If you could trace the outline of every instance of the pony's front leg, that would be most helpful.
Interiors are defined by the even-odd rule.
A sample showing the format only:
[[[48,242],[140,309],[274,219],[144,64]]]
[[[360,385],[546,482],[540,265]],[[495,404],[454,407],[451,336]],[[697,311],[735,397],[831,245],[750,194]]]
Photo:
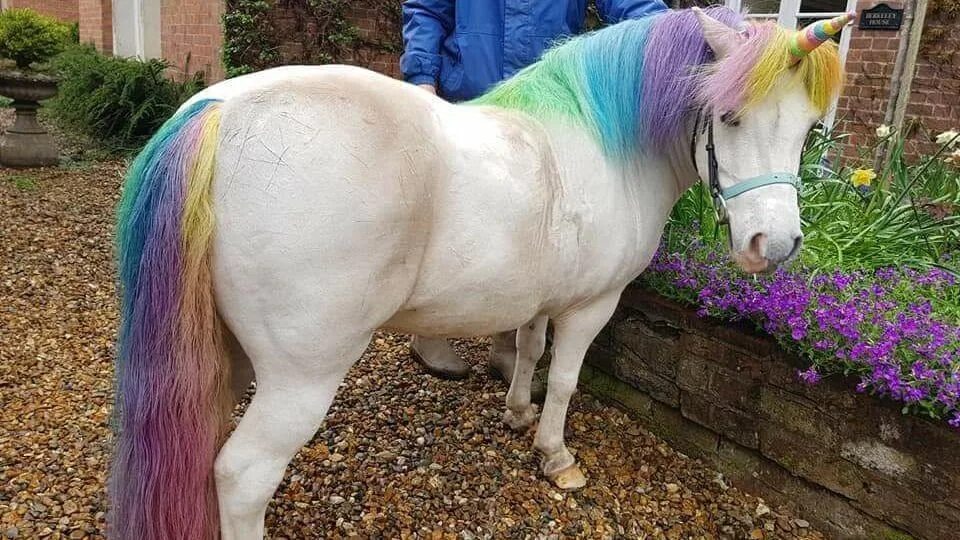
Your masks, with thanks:
[[[531,402],[531,383],[536,364],[543,354],[545,346],[545,336],[548,319],[546,315],[540,315],[516,331],[516,358],[510,387],[506,400],[507,409],[503,418],[505,423],[515,430],[526,430],[536,420],[536,408]]]
[[[584,357],[592,341],[611,317],[619,300],[621,289],[581,305],[576,309],[554,319],[553,354],[548,376],[546,399],[533,446],[543,453],[542,471],[560,489],[575,489],[585,486],[586,480],[564,442],[564,426],[569,401],[575,391]]]

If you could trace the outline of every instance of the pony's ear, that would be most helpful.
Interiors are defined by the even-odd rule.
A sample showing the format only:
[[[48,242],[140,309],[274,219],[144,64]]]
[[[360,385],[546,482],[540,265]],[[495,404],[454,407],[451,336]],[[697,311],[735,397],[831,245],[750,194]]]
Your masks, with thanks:
[[[693,6],[692,10],[695,14],[703,31],[705,39],[717,59],[723,58],[732,52],[738,43],[737,32],[732,28],[708,15],[701,9]]]

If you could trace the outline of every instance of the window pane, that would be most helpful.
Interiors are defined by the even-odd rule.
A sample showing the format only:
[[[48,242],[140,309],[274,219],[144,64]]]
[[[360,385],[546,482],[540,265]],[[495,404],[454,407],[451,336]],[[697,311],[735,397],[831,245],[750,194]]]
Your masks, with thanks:
[[[780,0],[743,0],[742,7],[746,9],[748,13],[753,15],[764,14],[776,14],[779,12],[780,4]]]
[[[845,12],[847,3],[846,0],[801,0],[800,9],[800,13],[813,13],[836,12]]]

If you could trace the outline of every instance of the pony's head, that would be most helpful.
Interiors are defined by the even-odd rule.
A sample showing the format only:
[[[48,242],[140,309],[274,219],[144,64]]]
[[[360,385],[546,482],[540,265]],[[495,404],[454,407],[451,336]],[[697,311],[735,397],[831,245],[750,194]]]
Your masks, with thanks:
[[[824,115],[841,84],[842,72],[835,44],[829,39],[854,17],[851,13],[826,21],[820,21],[798,32],[788,30],[771,23],[742,25],[734,28],[702,11],[695,10],[706,41],[713,53],[715,61],[704,68],[700,98],[705,120],[694,128],[699,137],[696,159],[702,180],[708,183],[720,216],[729,223],[732,256],[745,271],[755,273],[771,269],[795,256],[802,243],[798,199],[799,179],[797,175],[804,143],[809,131]]]

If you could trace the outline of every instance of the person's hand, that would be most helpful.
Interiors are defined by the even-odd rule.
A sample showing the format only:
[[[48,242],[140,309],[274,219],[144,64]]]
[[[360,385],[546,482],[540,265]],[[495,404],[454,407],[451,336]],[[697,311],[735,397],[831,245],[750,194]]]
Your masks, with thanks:
[[[419,84],[418,87],[434,95],[436,95],[437,94],[436,87],[432,84]]]

